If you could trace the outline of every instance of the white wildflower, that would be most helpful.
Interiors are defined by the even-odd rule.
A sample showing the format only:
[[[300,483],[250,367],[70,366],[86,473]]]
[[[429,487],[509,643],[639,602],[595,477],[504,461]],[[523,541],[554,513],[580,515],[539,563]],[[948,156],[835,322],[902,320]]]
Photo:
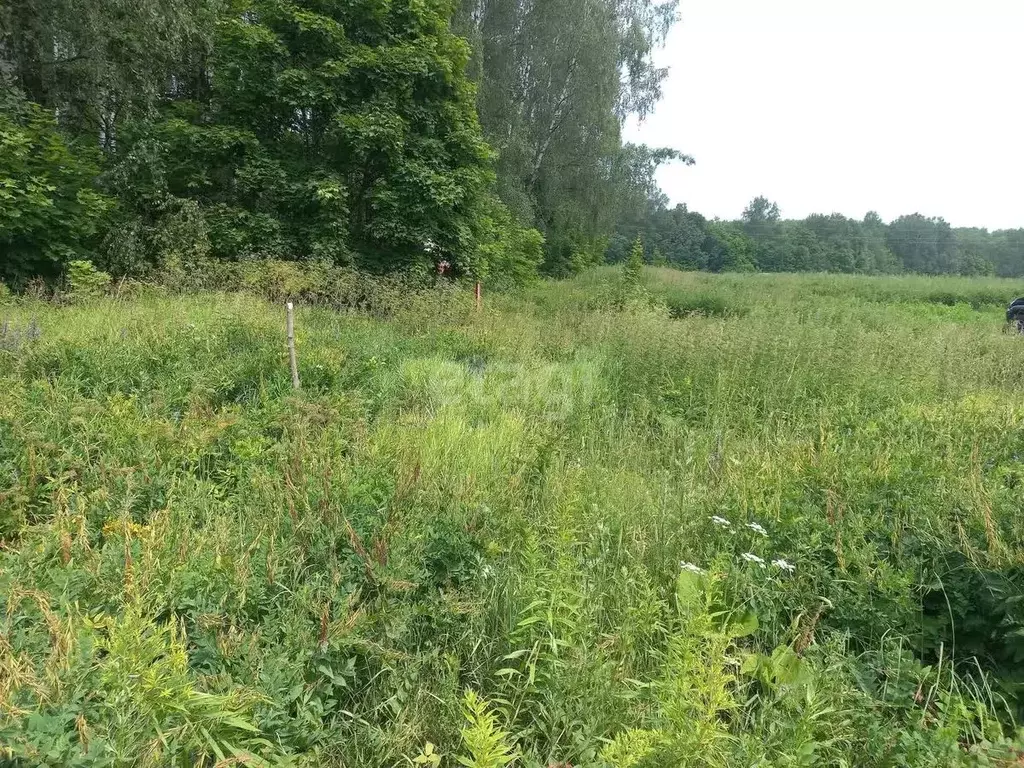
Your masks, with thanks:
[[[758,533],[763,536],[767,537],[768,535],[767,530],[763,526],[756,522],[750,522],[746,524],[746,527]]]
[[[731,527],[731,522],[723,517],[716,515],[714,515],[709,518],[715,525],[727,527]]]
[[[794,572],[796,570],[796,566],[781,558],[772,561],[772,565],[773,565],[784,571],[790,572]]]
[[[758,556],[752,553],[747,552],[742,554],[742,557],[745,561],[758,564],[760,567],[765,568],[765,561]]]
[[[705,575],[707,571],[694,564],[685,561],[681,561],[680,566],[681,570],[685,570],[698,575]]]

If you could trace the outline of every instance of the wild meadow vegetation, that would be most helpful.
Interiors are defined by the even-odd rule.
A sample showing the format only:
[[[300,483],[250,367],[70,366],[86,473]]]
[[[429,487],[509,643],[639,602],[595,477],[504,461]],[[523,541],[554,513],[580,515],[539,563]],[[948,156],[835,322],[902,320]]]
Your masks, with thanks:
[[[0,766],[466,766],[470,768],[673,768],[679,766],[1008,766],[1024,764],[1024,585],[1021,441],[1024,337],[1006,331],[1004,309],[1024,272],[1024,230],[955,229],[941,218],[822,215],[784,221],[777,204],[757,196],[737,221],[709,220],[662,195],[655,175],[664,162],[694,163],[680,148],[624,143],[624,125],[652,113],[669,71],[654,61],[678,15],[677,0],[137,0],[131,3],[9,0],[0,4]],[[284,301],[296,300],[299,390],[291,386]]]
[[[707,766],[1017,766],[1024,634],[1023,517],[1024,341],[1002,329],[1003,308],[1018,286],[1000,279],[696,274],[633,266],[486,296],[480,313],[467,290],[364,280],[346,296],[299,303],[296,322],[301,391],[290,388],[280,275],[239,293],[140,287],[96,299],[87,285],[62,303],[7,297],[0,308],[0,763],[18,766],[182,765],[634,767]]]

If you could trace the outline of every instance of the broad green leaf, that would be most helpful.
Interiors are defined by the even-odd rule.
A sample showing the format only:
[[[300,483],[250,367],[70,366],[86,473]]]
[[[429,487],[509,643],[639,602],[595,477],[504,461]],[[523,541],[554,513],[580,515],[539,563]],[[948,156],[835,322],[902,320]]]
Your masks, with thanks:
[[[704,601],[706,586],[706,579],[704,575],[685,570],[679,573],[677,578],[676,591],[677,605],[680,613],[688,613],[702,606]]]
[[[727,628],[727,633],[730,637],[737,638],[749,636],[755,632],[759,627],[759,621],[755,613],[748,609],[743,611],[732,614]]]

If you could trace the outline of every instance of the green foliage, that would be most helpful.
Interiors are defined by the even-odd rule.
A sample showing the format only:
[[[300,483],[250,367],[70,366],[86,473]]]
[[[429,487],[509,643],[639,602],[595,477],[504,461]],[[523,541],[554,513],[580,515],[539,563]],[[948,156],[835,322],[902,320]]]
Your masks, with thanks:
[[[88,255],[95,244],[105,216],[113,202],[93,187],[98,168],[98,150],[68,142],[58,133],[52,117],[37,105],[16,101],[12,104],[0,104],[0,250],[5,255],[0,262],[0,279],[18,286],[33,277],[56,277],[68,261]]]
[[[775,202],[755,197],[738,222],[709,221],[681,205],[669,210],[654,177],[662,163],[694,161],[674,149],[622,143],[623,124],[652,110],[667,72],[653,61],[676,18],[676,0],[571,0],[526,4],[500,0],[417,0],[289,3],[282,0],[141,0],[135,4],[49,0],[43,13],[29,0],[12,0],[0,7],[0,48],[5,52],[0,107],[0,244],[5,252],[0,277],[20,290],[36,277],[53,284],[69,261],[87,259],[117,277],[163,278],[184,289],[197,269],[243,260],[310,261],[384,272],[429,272],[444,260],[457,278],[484,279],[499,288],[529,283],[538,271],[564,278],[606,261],[624,261],[637,233],[646,243],[648,262],[688,269],[1024,276],[1024,230],[954,229],[944,220],[913,214],[886,224],[872,212],[859,221],[834,213],[785,222]],[[565,29],[573,29],[574,45],[565,44]]]
[[[428,741],[419,755],[412,759],[414,765],[432,766],[430,768],[439,768],[441,761],[441,755],[437,752],[434,744]]]
[[[111,281],[111,277],[108,273],[97,270],[91,262],[86,260],[73,260],[68,263],[66,277],[67,284],[72,298],[77,299],[87,299],[99,297],[106,291]]]
[[[228,3],[152,1],[121,10],[96,2],[78,10],[58,1],[42,21],[16,3],[4,12],[3,48],[13,52],[11,75],[37,104],[15,111],[0,104],[2,146],[8,167],[1,169],[14,228],[0,236],[12,258],[0,278],[56,277],[69,259],[86,256],[114,274],[147,277],[168,273],[177,283],[205,261],[302,260],[360,266],[377,272],[433,269],[437,261],[449,261],[457,275],[492,278],[497,286],[523,283],[535,277],[544,242],[537,232],[518,223],[494,197],[493,156],[476,121],[475,92],[465,73],[470,50],[448,26],[452,9],[446,1],[384,3],[373,0],[337,5],[296,5],[276,0]],[[117,211],[105,223],[100,216],[112,202],[89,188],[99,173],[105,191],[118,201]],[[59,128],[48,116],[60,115]]]
[[[9,0],[0,7],[0,45],[6,53],[4,75],[31,100],[51,114],[56,110],[62,128],[72,136],[86,138],[90,146],[101,145],[107,152],[119,148],[122,132],[138,121],[147,119],[166,93],[172,73],[177,79],[172,85],[182,88],[188,70],[197,65],[207,52],[206,32],[212,25],[214,4],[203,0],[139,0],[128,5],[97,0],[49,0],[43,9],[33,0]]]
[[[490,708],[487,702],[479,697],[472,689],[467,689],[463,701],[463,714],[467,723],[462,730],[462,740],[469,755],[459,756],[458,763],[469,768],[506,768],[516,760],[515,750],[509,745],[509,733],[499,728],[496,715]]]
[[[742,316],[748,314],[750,307],[735,304],[726,297],[720,295],[705,293],[694,293],[687,291],[671,291],[660,292],[658,298],[664,303],[671,317],[676,318],[682,318],[692,315],[715,316],[723,317]]]
[[[179,199],[198,202],[210,255],[218,259],[257,258],[326,260],[343,265],[360,252],[366,264],[384,270],[443,257],[470,270],[480,210],[490,179],[488,150],[479,136],[470,88],[462,72],[469,52],[447,29],[443,5],[383,5],[371,0],[340,8],[309,9],[268,0],[223,9],[212,39],[212,74],[208,90],[184,93],[121,159],[115,174],[124,195],[143,193],[137,215],[163,239],[165,211],[183,210]],[[423,250],[428,241],[438,248],[433,256]]]
[[[497,192],[521,224],[539,229],[545,239],[545,272],[562,277],[601,261],[607,238],[619,220],[656,190],[653,173],[659,164],[674,159],[693,161],[675,151],[622,143],[621,128],[628,115],[646,115],[657,101],[666,71],[656,66],[652,57],[676,19],[676,1],[564,0],[553,3],[517,3],[506,0],[463,0],[456,18],[457,28],[475,49],[471,67],[479,86],[477,105],[485,137],[497,151]],[[573,43],[567,45],[565,33],[572,29]]]
[[[450,763],[643,767],[756,765],[967,766],[1013,764],[1020,752],[1021,552],[1020,496],[1024,345],[1001,329],[1013,280],[909,276],[714,274],[644,267],[645,306],[619,312],[607,300],[621,284],[622,266],[487,296],[478,313],[469,287],[423,275],[373,278],[332,263],[246,261],[180,272],[185,292],[126,284],[118,296],[50,304],[26,294],[1,307],[0,340],[0,760],[27,765],[443,765]],[[284,338],[283,299],[294,298],[301,391],[292,390]],[[694,308],[670,317],[649,307],[670,301]]]
[[[41,765],[130,765],[209,764],[214,760],[237,759],[259,765],[269,765],[262,757],[277,755],[271,743],[256,736],[258,730],[251,722],[254,697],[238,691],[229,695],[216,695],[196,690],[181,632],[175,625],[155,623],[133,607],[116,619],[101,614],[69,621],[57,617],[41,596],[14,592],[8,595],[11,607],[33,600],[48,622],[56,644],[47,663],[49,676],[72,672],[75,702],[58,702],[41,708],[27,727],[16,730],[1,725],[7,756]],[[2,660],[15,665],[5,671],[24,675],[27,669],[9,656]],[[81,650],[94,654],[95,663],[90,667],[82,663]],[[31,681],[41,687],[52,683]]]
[[[654,684],[657,706],[653,721],[655,728],[642,731],[631,729],[616,737],[602,752],[604,759],[614,767],[645,765],[728,765],[732,739],[724,720],[739,707],[735,679],[729,668],[735,640],[753,633],[759,625],[756,616],[748,611],[738,615],[732,609],[716,610],[716,576],[683,568],[676,579],[676,605],[678,616],[669,639],[661,678]]]
[[[522,227],[514,219],[502,203],[496,199],[492,199],[480,222],[481,231],[477,238],[477,257],[468,268],[469,273],[475,277],[486,279],[490,287],[498,289],[526,284],[535,279],[543,259],[544,237],[535,229]]]
[[[640,231],[652,256],[656,253],[669,266],[687,270],[791,272],[896,273],[903,271],[930,274],[991,275],[1024,275],[1024,229],[994,232],[972,229],[952,229],[946,222],[917,215],[900,217],[887,226],[876,213],[868,213],[861,222],[839,214],[814,214],[800,221],[782,220],[778,206],[762,197],[751,202],[738,222],[710,221],[681,205],[668,209],[654,190],[638,213],[620,220],[605,257],[613,263],[624,259],[629,239]]]
[[[901,216],[890,224],[887,230],[887,243],[907,271],[934,274],[946,274],[959,272],[961,255],[955,234],[950,225],[941,219],[931,219],[918,214],[907,216]]]
[[[755,269],[756,247],[754,242],[738,225],[721,222],[714,222],[709,228],[710,238],[709,242],[710,250],[708,265],[712,271],[731,272],[749,272]]]
[[[644,246],[639,236],[634,243],[629,257],[622,266],[618,282],[611,297],[613,305],[617,308],[624,309],[628,308],[636,310],[647,308],[650,304],[650,298],[643,284],[644,256]]]
[[[624,265],[622,276],[623,282],[627,289],[639,290],[644,263],[644,248],[642,240],[638,237],[634,243],[629,256]]]
[[[157,763],[186,756],[201,760],[205,756],[216,756],[219,760],[244,754],[242,747],[253,745],[252,734],[258,732],[241,707],[251,708],[252,702],[246,703],[237,696],[222,696],[196,691],[188,666],[188,655],[177,629],[172,625],[154,626],[150,620],[130,610],[117,621],[101,624],[105,636],[97,642],[96,655],[102,660],[97,673],[97,692],[102,705],[102,715],[88,724],[117,763]]]

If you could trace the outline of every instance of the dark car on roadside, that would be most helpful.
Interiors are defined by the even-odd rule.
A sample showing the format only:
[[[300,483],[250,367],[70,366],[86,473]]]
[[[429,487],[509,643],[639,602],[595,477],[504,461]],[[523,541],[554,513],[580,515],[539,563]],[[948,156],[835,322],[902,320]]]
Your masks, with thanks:
[[[1008,324],[1014,325],[1019,332],[1024,333],[1024,297],[1018,297],[1011,302],[1006,311],[1006,320]]]

